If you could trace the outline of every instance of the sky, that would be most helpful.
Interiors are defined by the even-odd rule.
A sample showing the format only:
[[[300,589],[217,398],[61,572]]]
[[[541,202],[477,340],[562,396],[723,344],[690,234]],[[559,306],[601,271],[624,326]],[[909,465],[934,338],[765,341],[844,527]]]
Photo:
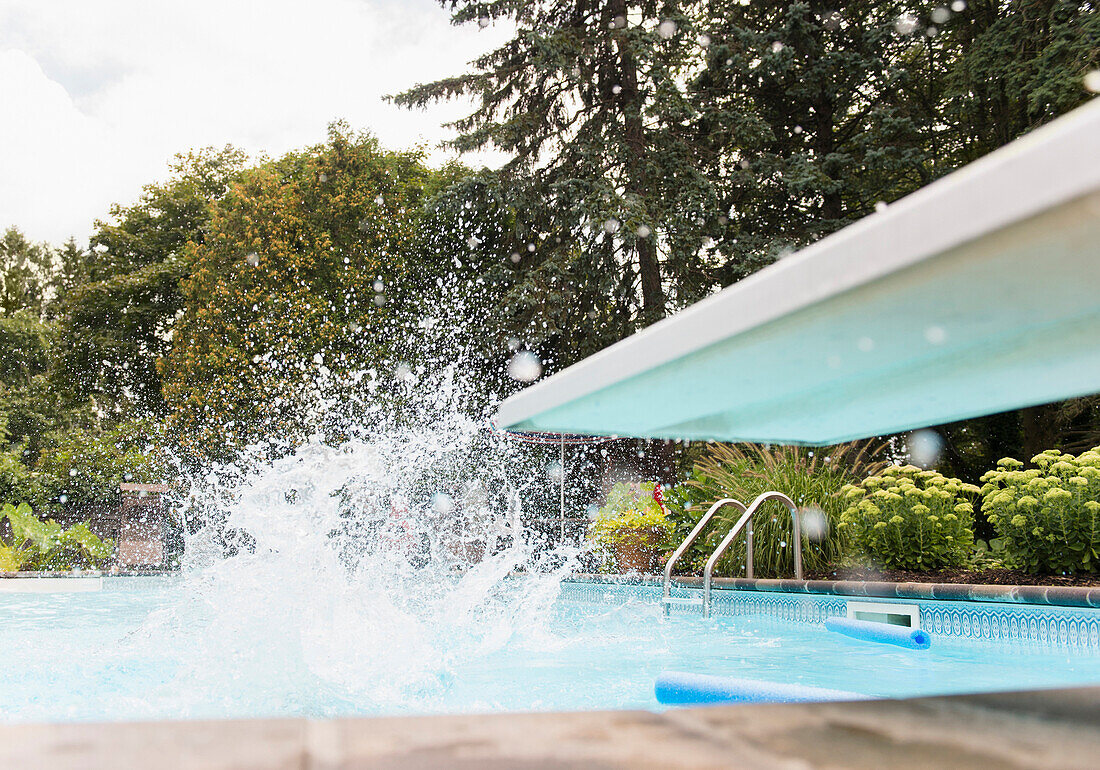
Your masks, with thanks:
[[[165,179],[172,156],[198,147],[231,145],[270,156],[324,141],[327,124],[339,118],[374,133],[388,149],[428,146],[431,162],[438,164],[450,156],[436,145],[450,134],[441,124],[468,111],[469,104],[451,103],[413,112],[385,103],[382,97],[419,83],[464,72],[468,61],[505,41],[508,31],[499,27],[451,26],[448,13],[432,0],[0,0],[0,230],[14,224],[32,239],[59,244],[73,236],[83,245],[97,218],[106,220],[111,203],[132,204],[140,197],[142,184]],[[498,165],[499,155],[466,156],[466,163]]]

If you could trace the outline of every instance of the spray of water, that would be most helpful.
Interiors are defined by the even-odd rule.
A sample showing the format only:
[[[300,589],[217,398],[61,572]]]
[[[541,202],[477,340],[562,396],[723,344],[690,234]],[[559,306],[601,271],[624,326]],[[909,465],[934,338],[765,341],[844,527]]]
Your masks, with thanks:
[[[438,709],[457,668],[488,660],[503,647],[552,644],[547,620],[564,574],[574,569],[581,549],[562,543],[549,544],[523,528],[524,508],[533,486],[547,484],[542,460],[490,428],[484,414],[467,408],[468,386],[453,363],[407,368],[404,378],[372,370],[354,373],[355,393],[388,397],[354,408],[330,394],[349,392],[322,363],[310,388],[317,430],[308,440],[289,448],[273,437],[252,446],[232,464],[213,467],[191,477],[186,510],[187,545],[178,586],[169,605],[151,615],[129,642],[135,653],[171,649],[172,657],[156,663],[175,679],[188,678],[198,714],[215,698],[227,698],[225,678],[241,679],[273,712],[330,713],[335,702],[356,713]]]

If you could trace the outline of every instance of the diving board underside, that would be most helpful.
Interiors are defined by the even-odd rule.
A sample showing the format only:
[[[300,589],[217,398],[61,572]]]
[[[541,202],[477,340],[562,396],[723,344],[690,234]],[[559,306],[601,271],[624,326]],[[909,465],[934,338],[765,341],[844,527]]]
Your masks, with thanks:
[[[499,409],[498,422],[507,429],[679,439],[707,439],[820,445],[901,431],[1100,392],[1100,116],[1100,99],[793,256],[508,399]]]

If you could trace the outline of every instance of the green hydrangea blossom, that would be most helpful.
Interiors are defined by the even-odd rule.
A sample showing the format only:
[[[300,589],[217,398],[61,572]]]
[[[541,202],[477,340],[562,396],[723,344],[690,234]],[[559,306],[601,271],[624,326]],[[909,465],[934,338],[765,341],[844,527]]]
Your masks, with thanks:
[[[845,488],[844,497],[850,507],[842,514],[840,527],[853,547],[880,566],[899,569],[932,569],[963,564],[968,559],[973,542],[973,504],[962,496],[978,494],[977,487],[932,471],[907,465],[887,467],[881,474]]]
[[[1075,456],[1050,449],[1032,458],[1035,468],[1023,470],[1023,462],[1010,458],[1003,458],[995,469],[982,476],[982,510],[1005,544],[1007,553],[1021,567],[1033,573],[1096,573],[1100,570],[1100,462],[1100,447]]]

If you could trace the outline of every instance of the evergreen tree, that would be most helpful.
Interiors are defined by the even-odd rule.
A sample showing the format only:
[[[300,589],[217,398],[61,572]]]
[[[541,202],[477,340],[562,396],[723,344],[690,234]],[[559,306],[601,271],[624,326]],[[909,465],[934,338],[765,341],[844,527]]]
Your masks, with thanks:
[[[929,155],[920,130],[926,121],[906,94],[915,82],[908,65],[912,40],[896,28],[903,6],[896,3],[870,2],[835,3],[817,2],[710,0],[706,12],[709,45],[705,69],[693,83],[693,98],[698,107],[696,126],[700,142],[708,147],[706,173],[720,185],[724,210],[718,247],[722,254],[721,283],[731,283],[778,258],[874,211],[876,204],[898,198],[930,180]]]
[[[693,300],[710,288],[705,278],[704,225],[716,216],[714,188],[700,170],[686,120],[691,115],[683,80],[702,58],[690,18],[680,3],[625,0],[546,0],[539,2],[444,0],[456,24],[498,21],[516,25],[516,35],[503,46],[475,61],[470,73],[415,87],[395,98],[399,104],[416,108],[437,100],[469,96],[476,101],[476,111],[454,124],[459,133],[452,145],[463,152],[492,146],[513,156],[502,172],[514,194],[526,196],[521,209],[542,212],[526,241],[536,246],[538,270],[522,270],[519,278],[530,294],[546,290],[539,282],[550,271],[560,275],[559,292],[571,284],[600,287],[643,325]],[[583,311],[569,321],[578,330],[592,321]]]

